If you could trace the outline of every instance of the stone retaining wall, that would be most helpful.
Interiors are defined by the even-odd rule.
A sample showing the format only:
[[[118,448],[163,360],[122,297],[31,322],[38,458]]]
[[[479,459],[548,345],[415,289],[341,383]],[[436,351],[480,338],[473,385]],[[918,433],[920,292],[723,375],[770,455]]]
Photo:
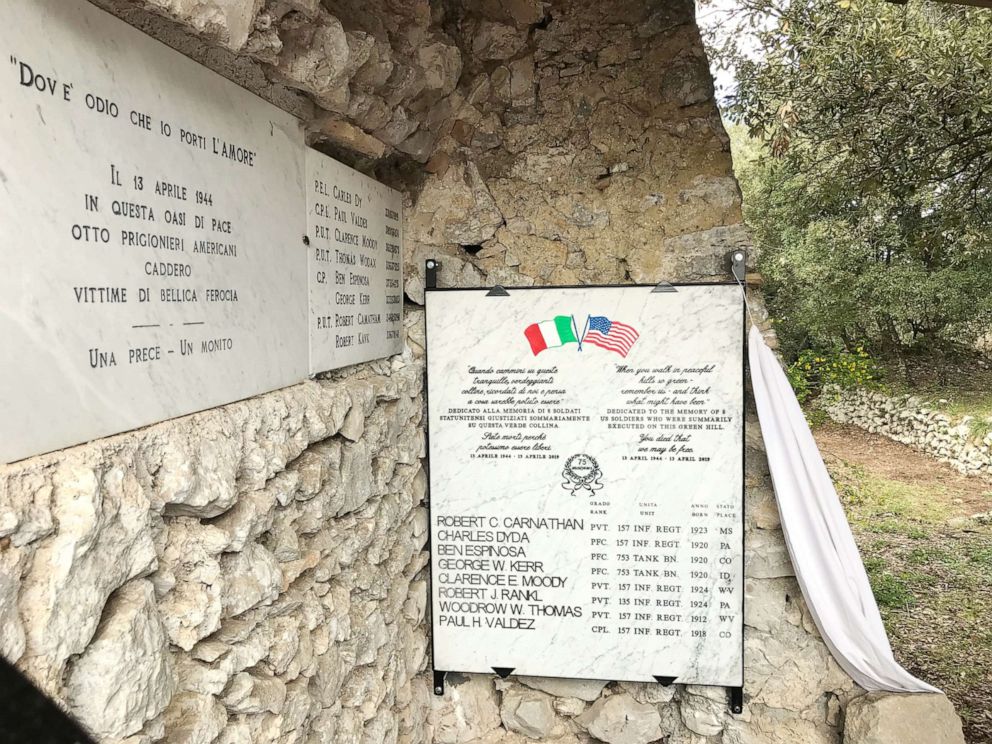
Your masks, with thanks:
[[[817,403],[835,422],[853,425],[900,442],[949,464],[963,474],[992,477],[992,430],[981,435],[976,433],[973,416],[952,417],[919,397],[906,395],[890,396],[883,393],[858,388],[846,390],[831,387],[818,398]]]

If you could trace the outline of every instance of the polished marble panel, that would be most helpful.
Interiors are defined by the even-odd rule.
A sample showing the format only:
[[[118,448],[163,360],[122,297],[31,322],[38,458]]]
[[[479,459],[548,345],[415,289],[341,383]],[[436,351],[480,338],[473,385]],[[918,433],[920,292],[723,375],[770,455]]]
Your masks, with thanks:
[[[673,293],[651,293],[651,287],[511,289],[508,297],[488,297],[484,290],[427,291],[427,307],[433,642],[435,669],[483,673],[495,667],[514,669],[517,675],[651,681],[655,676],[674,677],[678,682],[735,686],[742,685],[743,601],[743,304],[737,286],[683,286]]]
[[[309,246],[311,372],[316,373],[398,353],[402,350],[402,194],[314,150],[308,150],[306,157],[307,179],[307,231]]]
[[[304,170],[302,129],[295,118],[82,0],[10,0],[4,3],[0,33],[2,114],[0,118],[0,332],[4,356],[0,371],[0,461],[10,461],[243,398],[299,381],[308,375]]]

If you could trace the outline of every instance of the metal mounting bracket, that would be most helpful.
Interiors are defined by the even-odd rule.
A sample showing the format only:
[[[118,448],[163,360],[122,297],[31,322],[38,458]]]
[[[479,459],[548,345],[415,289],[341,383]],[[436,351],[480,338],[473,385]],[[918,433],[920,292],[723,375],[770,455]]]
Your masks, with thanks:
[[[437,289],[437,275],[441,266],[441,262],[432,258],[425,261],[425,287],[428,289]]]
[[[746,266],[747,252],[742,249],[738,249],[731,252],[729,257],[730,259],[731,271],[735,279],[744,285],[746,277]]]
[[[743,711],[743,687],[728,687],[729,701],[730,711],[735,714],[741,714]]]
[[[446,672],[445,671],[433,670],[433,691],[436,696],[443,696],[444,692],[444,684]]]

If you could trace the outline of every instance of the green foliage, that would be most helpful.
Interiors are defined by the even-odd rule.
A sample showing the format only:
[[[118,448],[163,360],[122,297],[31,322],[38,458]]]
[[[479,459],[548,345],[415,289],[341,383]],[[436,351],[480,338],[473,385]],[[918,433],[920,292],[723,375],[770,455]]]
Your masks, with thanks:
[[[848,352],[838,347],[828,352],[820,352],[810,349],[803,350],[797,359],[787,369],[787,376],[800,402],[804,402],[822,391],[825,386],[835,385],[845,389],[856,387],[873,387],[878,383],[879,377],[878,367],[862,347],[858,347],[854,352]]]
[[[869,572],[869,578],[875,598],[881,608],[886,609],[905,609],[914,605],[915,601],[913,594],[906,581],[889,573],[877,572]]]
[[[982,442],[989,434],[992,434],[992,419],[988,418],[975,418],[970,421],[969,426],[970,433],[973,438]]]
[[[779,337],[790,359],[806,348],[841,346],[851,352],[861,343],[886,358],[920,350],[939,352],[954,343],[972,341],[992,324],[992,12],[936,3],[893,4],[882,0],[813,0],[801,3],[784,0],[745,0],[708,38],[717,62],[735,68],[739,88],[728,102],[747,219],[757,247],[770,309],[779,321]]]
[[[809,406],[804,409],[804,415],[810,428],[816,428],[824,425],[830,421],[830,417],[824,409],[820,407]]]

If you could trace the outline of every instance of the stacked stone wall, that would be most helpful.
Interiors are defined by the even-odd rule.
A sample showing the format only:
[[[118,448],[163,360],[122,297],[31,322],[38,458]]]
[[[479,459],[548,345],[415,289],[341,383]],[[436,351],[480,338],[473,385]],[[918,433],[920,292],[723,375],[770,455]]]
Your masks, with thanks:
[[[940,410],[939,406],[915,396],[905,395],[892,396],[881,392],[857,388],[850,389],[830,388],[817,399],[817,403],[835,422],[853,425],[872,433],[877,433],[909,446],[949,464],[961,473],[992,478],[992,422],[982,422],[971,416],[954,417]]]
[[[746,419],[746,546],[745,711],[731,716],[724,689],[451,674],[443,698],[430,695],[424,452],[423,263],[429,256],[442,260],[441,285],[462,286],[700,281],[729,278],[726,254],[747,244],[727,140],[713,97],[712,82],[689,0],[479,0],[429,3],[425,0],[98,0],[98,4],[307,120],[310,142],[406,191],[406,349],[404,354],[213,410],[0,468],[0,650],[106,743],[232,744],[244,742],[515,744],[528,741],[699,744],[839,744],[846,705],[861,693],[831,659],[803,603],[786,551],[754,410]]]

